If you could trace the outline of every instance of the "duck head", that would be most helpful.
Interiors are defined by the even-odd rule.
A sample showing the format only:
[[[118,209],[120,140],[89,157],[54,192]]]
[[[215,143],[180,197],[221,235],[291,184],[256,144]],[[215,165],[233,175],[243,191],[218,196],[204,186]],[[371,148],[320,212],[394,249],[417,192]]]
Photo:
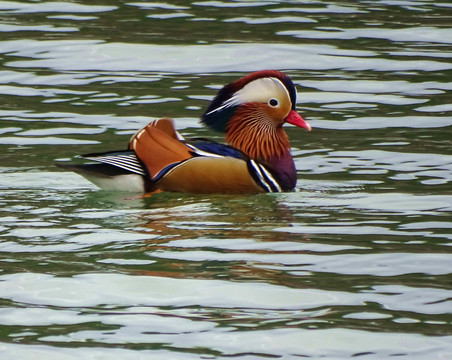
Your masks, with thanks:
[[[218,93],[202,117],[202,122],[212,129],[226,133],[226,140],[228,144],[241,150],[251,158],[261,160],[268,160],[272,158],[279,157],[290,152],[290,145],[287,136],[282,127],[286,122],[311,131],[311,126],[295,111],[296,97],[296,92],[294,84],[288,76],[281,72],[273,70],[266,70],[252,73],[234,82],[223,87]]]

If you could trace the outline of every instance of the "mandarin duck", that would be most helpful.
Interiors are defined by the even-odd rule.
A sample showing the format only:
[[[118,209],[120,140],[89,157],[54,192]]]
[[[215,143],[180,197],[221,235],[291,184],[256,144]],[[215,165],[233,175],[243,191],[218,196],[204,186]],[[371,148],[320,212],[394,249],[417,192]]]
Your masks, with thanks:
[[[295,188],[297,176],[288,138],[282,126],[287,122],[310,131],[312,127],[295,111],[296,93],[294,84],[286,74],[273,70],[265,70],[252,73],[223,87],[217,94],[201,118],[202,123],[213,130],[224,132],[227,145],[203,139],[185,140],[175,129],[173,119],[165,118],[153,121],[135,134],[131,139],[127,150],[83,155],[82,157],[95,162],[81,165],[59,165],[83,176],[101,188],[112,190],[140,191],[149,193],[163,191],[197,193],[253,193],[291,191]]]

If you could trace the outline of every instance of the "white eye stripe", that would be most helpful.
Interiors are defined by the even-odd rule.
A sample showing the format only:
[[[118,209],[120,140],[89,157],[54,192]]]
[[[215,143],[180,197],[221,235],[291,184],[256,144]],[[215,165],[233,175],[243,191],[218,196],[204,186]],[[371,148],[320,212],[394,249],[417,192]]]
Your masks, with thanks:
[[[214,113],[225,109],[229,107],[237,106],[249,102],[255,102],[266,103],[273,107],[277,107],[283,103],[285,103],[284,99],[290,103],[290,96],[288,91],[284,84],[279,79],[271,77],[266,78],[262,78],[254,80],[247,84],[241,89],[234,93],[232,97],[223,102],[220,106],[206,113],[205,115],[210,115]],[[276,105],[269,104],[272,100],[277,101]]]
[[[236,92],[235,96],[237,96],[241,103],[250,102],[258,102],[267,103],[271,99],[282,99],[287,98],[290,102],[290,96],[288,91],[285,86],[280,80],[276,78],[269,77],[267,78],[262,78],[252,81]]]
[[[234,95],[234,96],[225,101],[222,105],[217,108],[214,109],[207,113],[205,114],[208,115],[209,115],[215,112],[225,109],[225,108],[234,106],[239,105],[242,103],[239,98],[238,96]]]

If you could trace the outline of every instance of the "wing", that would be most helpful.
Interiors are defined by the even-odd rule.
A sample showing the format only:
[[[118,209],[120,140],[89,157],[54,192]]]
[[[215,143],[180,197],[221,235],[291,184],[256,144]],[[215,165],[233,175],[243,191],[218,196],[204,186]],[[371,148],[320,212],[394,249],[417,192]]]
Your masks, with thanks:
[[[151,123],[135,135],[130,142],[130,148],[134,150],[150,177],[157,187],[165,191],[199,193],[253,193],[262,191],[262,187],[258,186],[248,170],[247,162],[241,152],[229,146],[209,141],[197,141],[190,143],[183,142]]]
[[[151,123],[135,134],[130,141],[129,148],[134,151],[137,157],[142,164],[151,180],[155,181],[163,176],[168,170],[182,162],[193,157],[192,149],[177,138],[174,134],[174,125],[166,119],[162,119]],[[161,121],[165,124],[165,129],[159,125]]]

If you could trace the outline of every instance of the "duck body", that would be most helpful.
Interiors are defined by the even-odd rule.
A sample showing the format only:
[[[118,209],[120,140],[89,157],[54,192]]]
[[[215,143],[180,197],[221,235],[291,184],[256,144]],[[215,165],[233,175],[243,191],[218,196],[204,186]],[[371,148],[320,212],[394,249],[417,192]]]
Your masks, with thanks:
[[[148,193],[164,191],[192,193],[253,193],[290,191],[295,188],[297,177],[288,139],[282,125],[287,122],[310,130],[310,126],[295,111],[296,92],[292,82],[288,76],[278,71],[268,70],[253,73],[222,88],[209,106],[201,119],[202,123],[211,128],[225,133],[227,145],[204,139],[184,140],[175,129],[173,119],[165,118],[153,121],[135,134],[130,141],[127,150],[83,155],[84,158],[95,162],[81,165],[59,165],[83,176],[101,188],[112,190],[140,191]]]

